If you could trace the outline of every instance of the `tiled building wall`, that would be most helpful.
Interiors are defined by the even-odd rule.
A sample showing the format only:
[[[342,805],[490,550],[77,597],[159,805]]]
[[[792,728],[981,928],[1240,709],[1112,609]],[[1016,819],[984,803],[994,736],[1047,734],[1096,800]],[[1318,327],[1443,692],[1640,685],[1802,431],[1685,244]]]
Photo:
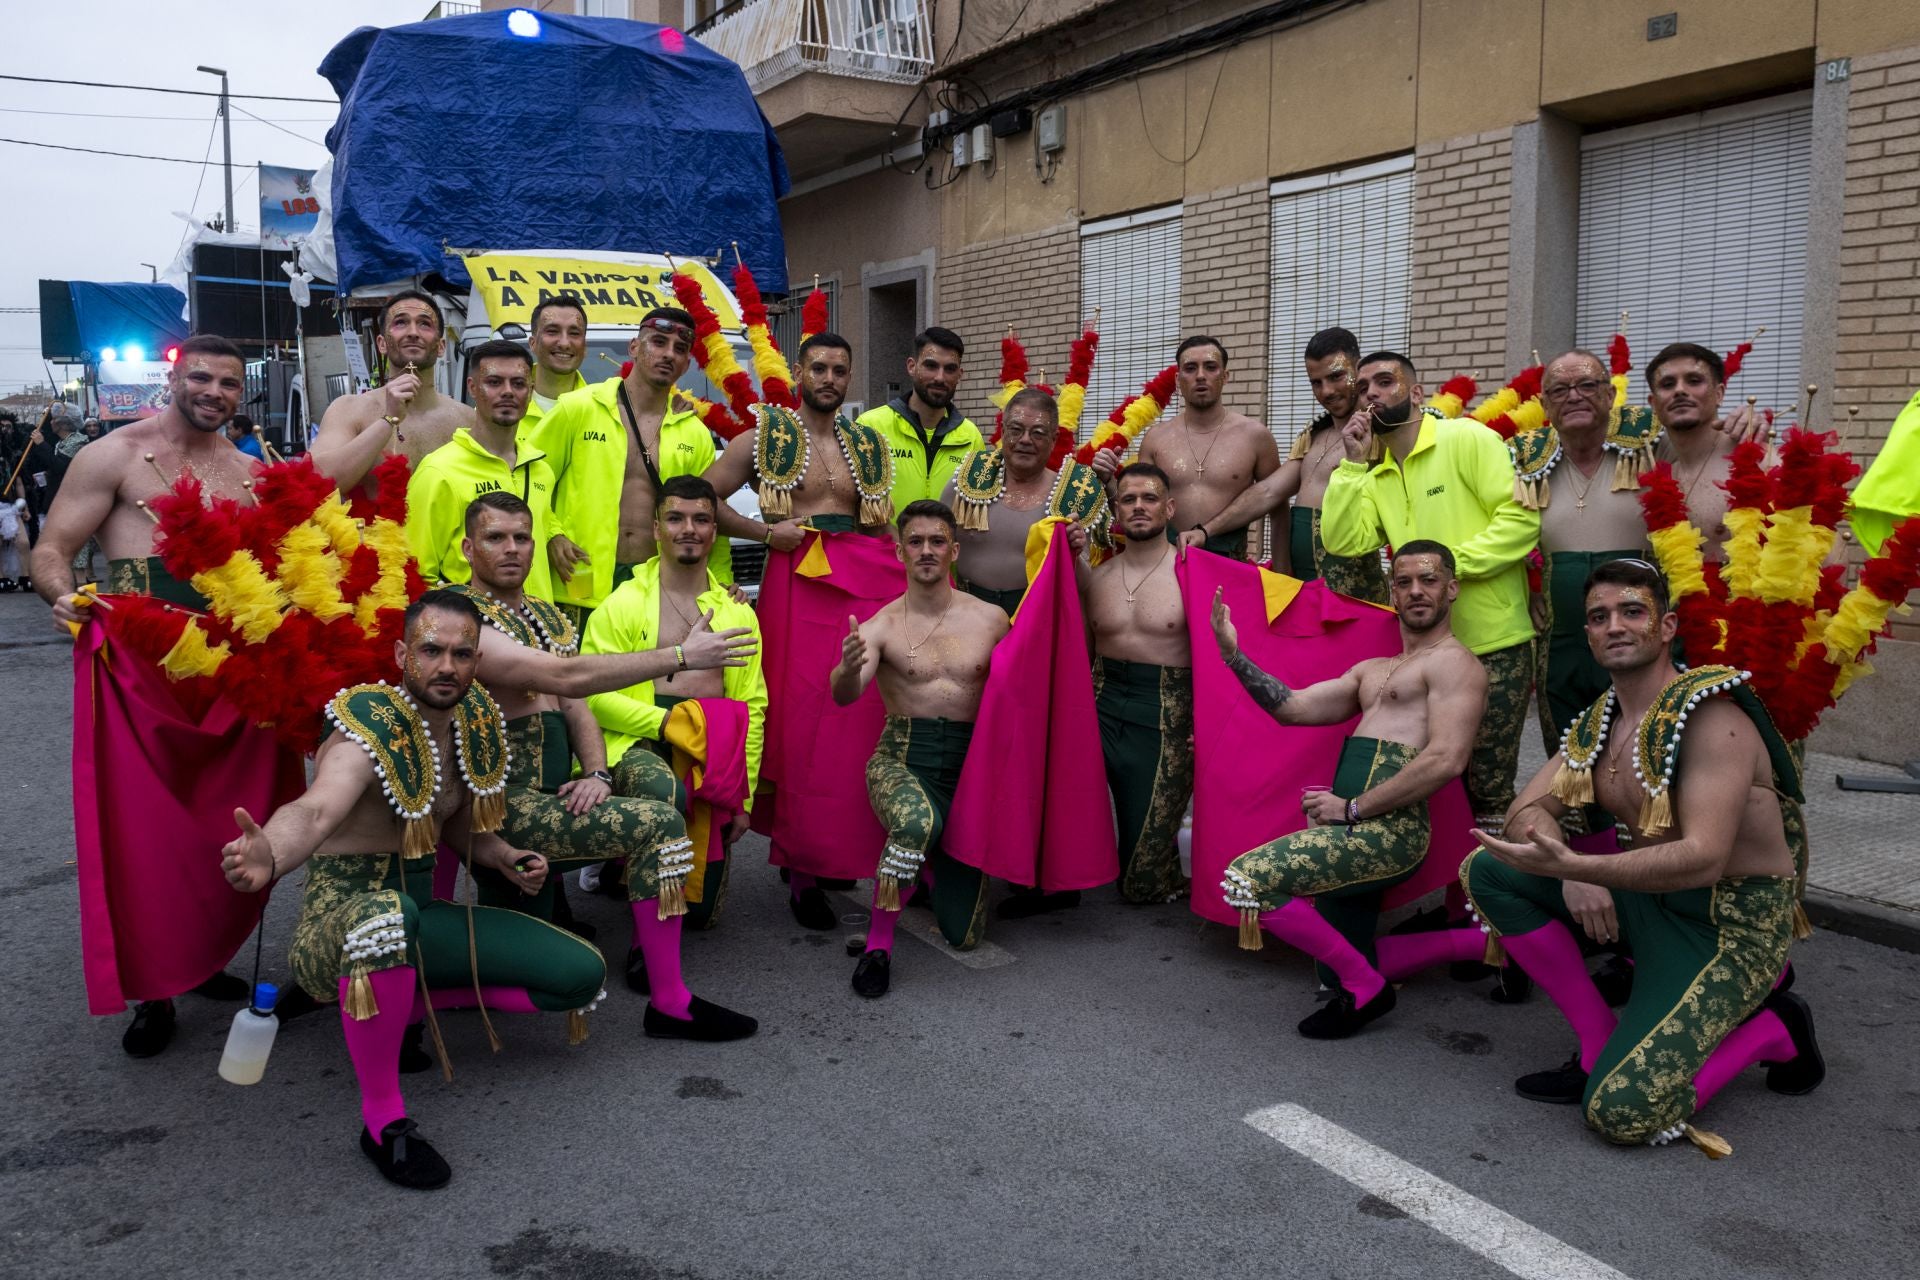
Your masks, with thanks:
[[[940,260],[937,276],[936,323],[956,331],[967,343],[966,374],[958,397],[961,409],[990,435],[996,411],[988,398],[999,386],[1000,342],[1010,324],[1016,326],[1034,370],[1044,369],[1055,385],[1064,378],[1070,346],[1077,334],[1080,285],[1078,228],[1070,224],[1024,235],[971,245]]]
[[[1511,179],[1511,129],[1502,129],[1418,146],[1415,172],[1411,356],[1430,390],[1452,375],[1482,372],[1482,381],[1514,372],[1504,369],[1509,257],[1508,229]]]

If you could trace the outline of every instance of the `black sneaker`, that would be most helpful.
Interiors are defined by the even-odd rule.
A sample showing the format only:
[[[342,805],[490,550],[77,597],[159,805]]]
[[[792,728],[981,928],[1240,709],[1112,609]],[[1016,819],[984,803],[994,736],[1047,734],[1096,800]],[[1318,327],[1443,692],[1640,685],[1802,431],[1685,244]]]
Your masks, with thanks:
[[[223,971],[216,974],[191,989],[192,994],[218,1001],[236,1002],[248,999],[251,994],[251,988],[247,981],[235,975]]]
[[[416,1074],[430,1070],[435,1062],[424,1046],[424,1023],[414,1023],[409,1026],[403,1038],[399,1054],[398,1071],[402,1074]]]
[[[886,995],[890,985],[890,952],[883,949],[863,952],[852,977],[851,984],[855,994],[869,998],[876,998]]]
[[[128,1056],[142,1059],[155,1057],[166,1049],[174,1037],[176,1030],[175,1010],[171,1000],[143,1001],[136,1005],[133,1019],[122,1039],[122,1048]]]
[[[735,1040],[752,1036],[758,1029],[757,1019],[721,1007],[696,996],[691,999],[688,1018],[675,1018],[662,1012],[649,1002],[643,1018],[643,1032],[651,1038],[673,1038],[712,1042]]]
[[[1608,957],[1593,974],[1594,985],[1610,1008],[1623,1007],[1631,997],[1634,975],[1634,967],[1625,957],[1615,954]]]
[[[1766,1083],[1768,1088],[1777,1093],[1796,1096],[1811,1093],[1824,1081],[1826,1070],[1823,1057],[1816,1042],[1810,1008],[1804,998],[1776,989],[1763,1002],[1762,1008],[1772,1010],[1785,1025],[1792,1039],[1796,1052],[1792,1060],[1771,1064],[1768,1069]]]
[[[1517,1004],[1526,1000],[1531,993],[1534,985],[1529,975],[1516,963],[1510,961],[1498,969],[1496,982],[1488,997],[1494,1002],[1505,1005]]]
[[[1589,1074],[1581,1068],[1579,1053],[1577,1049],[1561,1068],[1533,1073],[1521,1077],[1515,1081],[1515,1090],[1521,1097],[1537,1102],[1566,1105],[1578,1103],[1584,1094]]]
[[[452,1179],[449,1165],[426,1140],[417,1136],[417,1123],[404,1117],[385,1126],[378,1141],[364,1127],[359,1138],[361,1150],[389,1182],[408,1189],[431,1190],[443,1187]]]
[[[809,887],[801,892],[797,897],[789,893],[789,907],[796,921],[804,928],[813,932],[827,932],[833,930],[837,923],[837,915],[823,891],[817,887]]]
[[[626,982],[630,989],[644,995],[650,995],[650,985],[642,949],[636,946],[629,950],[625,970]]]
[[[1321,1040],[1343,1039],[1351,1036],[1372,1021],[1392,1010],[1398,1001],[1395,989],[1389,982],[1365,1005],[1357,1006],[1351,993],[1342,990],[1298,1024],[1298,1033],[1306,1038]]]

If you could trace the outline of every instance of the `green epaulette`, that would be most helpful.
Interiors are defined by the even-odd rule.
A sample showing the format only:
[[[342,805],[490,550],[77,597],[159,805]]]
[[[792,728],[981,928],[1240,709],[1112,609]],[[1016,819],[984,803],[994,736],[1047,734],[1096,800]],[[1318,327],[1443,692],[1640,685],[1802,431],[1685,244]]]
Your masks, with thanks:
[[[436,744],[418,708],[403,688],[382,682],[343,688],[324,708],[328,721],[369,755],[387,803],[403,824],[402,857],[418,857],[433,853],[437,841],[431,812],[442,783],[442,767]],[[509,760],[505,729],[498,707],[484,688],[475,682],[455,710],[454,722],[457,765],[472,795],[470,823],[475,832],[497,831],[505,819],[504,796]]]
[[[1528,509],[1537,511],[1546,508],[1550,501],[1550,474],[1564,454],[1556,429],[1548,424],[1515,435],[1508,443],[1515,470],[1514,496],[1516,501]]]
[[[792,517],[793,493],[806,473],[811,448],[809,432],[794,411],[780,406],[762,404],[755,407],[759,427],[754,447],[762,515],[778,520]],[[886,524],[892,517],[890,495],[893,480],[892,455],[876,432],[837,414],[834,430],[860,498],[857,522],[868,527]]]
[[[1655,451],[1664,429],[1647,406],[1622,407],[1616,404],[1604,446],[1616,455],[1615,474],[1611,487],[1612,491],[1632,491],[1638,489],[1641,474],[1655,464]]]

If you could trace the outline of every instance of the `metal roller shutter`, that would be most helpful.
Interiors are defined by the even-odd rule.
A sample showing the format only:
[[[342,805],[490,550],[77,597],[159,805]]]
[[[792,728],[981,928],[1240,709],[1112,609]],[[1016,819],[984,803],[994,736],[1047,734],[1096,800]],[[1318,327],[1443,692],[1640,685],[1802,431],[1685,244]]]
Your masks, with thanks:
[[[1724,354],[1764,325],[1767,329],[1732,386],[1734,395],[1758,397],[1761,406],[1785,409],[1799,399],[1811,137],[1811,96],[1803,93],[1587,136],[1582,140],[1577,319],[1578,342],[1599,353],[1616,331],[1621,310],[1630,312],[1628,334],[1638,367],[1669,342],[1690,340]],[[1636,368],[1631,385],[1634,403],[1644,398],[1644,381]]]
[[[1302,374],[1302,353],[1312,334],[1335,325],[1352,330],[1365,352],[1382,349],[1405,351],[1410,341],[1413,158],[1406,156],[1312,177],[1277,181],[1272,186],[1268,422],[1284,457],[1298,434],[1320,411]]]
[[[1087,439],[1095,426],[1128,396],[1138,393],[1143,383],[1171,363],[1180,339],[1181,207],[1173,206],[1082,225],[1081,229],[1081,276],[1080,307],[1083,320],[1101,307],[1100,343],[1089,385],[1079,437]],[[1045,370],[1056,387],[1065,378],[1065,366]]]

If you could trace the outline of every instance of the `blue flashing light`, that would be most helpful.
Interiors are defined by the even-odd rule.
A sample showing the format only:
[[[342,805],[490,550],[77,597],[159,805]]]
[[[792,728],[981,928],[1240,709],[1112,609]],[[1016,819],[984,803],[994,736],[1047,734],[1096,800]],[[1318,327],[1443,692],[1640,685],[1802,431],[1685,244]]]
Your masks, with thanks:
[[[525,9],[515,9],[510,11],[507,17],[507,28],[511,34],[525,38],[538,38],[541,33],[541,23],[535,14]]]
[[[99,358],[102,363],[117,362],[119,358],[116,348],[110,347],[102,349],[99,353]]]
[[[124,361],[131,363],[137,363],[144,360],[144,349],[138,344],[129,344],[121,349],[121,354]]]

